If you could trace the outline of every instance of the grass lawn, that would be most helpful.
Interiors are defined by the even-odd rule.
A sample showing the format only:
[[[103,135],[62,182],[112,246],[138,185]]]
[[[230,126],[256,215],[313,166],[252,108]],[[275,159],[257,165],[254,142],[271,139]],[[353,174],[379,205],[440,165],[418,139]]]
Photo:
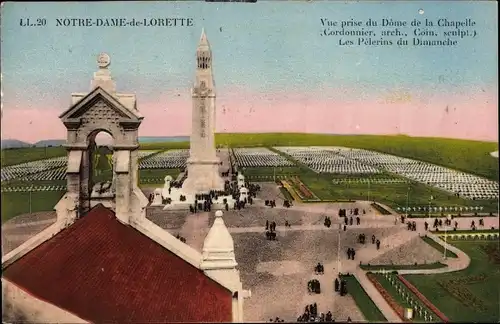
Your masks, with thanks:
[[[442,268],[446,267],[446,265],[439,262],[434,262],[436,263],[409,265],[372,265],[364,264],[360,265],[360,268],[364,270],[370,271],[383,270],[403,270],[426,269],[435,269]]]
[[[240,169],[245,176],[251,177],[254,176],[267,176],[271,177],[280,175],[284,175],[288,176],[293,175],[297,175],[301,174],[301,169],[298,167],[275,167],[277,168],[269,167],[248,167]]]
[[[494,241],[455,241],[449,242],[469,255],[471,263],[467,269],[457,272],[429,275],[405,275],[406,278],[453,322],[482,322],[489,323],[498,322],[500,315],[499,307],[500,257],[499,240]]]
[[[48,180],[28,181],[13,180],[9,181],[6,181],[2,182],[1,187],[27,187],[34,186],[32,187],[49,186],[64,186],[68,183],[67,182],[66,180]]]
[[[30,212],[30,196],[29,192],[2,192],[1,199],[2,204],[1,208],[2,218],[2,223],[18,215]],[[47,191],[43,192],[31,192],[31,212],[49,211],[53,211],[56,204],[65,193],[61,191]]]
[[[317,174],[309,172],[303,172],[300,177],[303,183],[307,186],[322,200],[367,200],[379,202],[393,208],[406,206],[408,198],[409,205],[418,206],[427,206],[429,198],[432,195],[434,199],[431,206],[484,206],[485,211],[497,211],[497,203],[493,201],[484,202],[461,199],[440,190],[415,182],[409,184],[403,183],[390,183],[386,184],[376,183],[371,183],[369,186],[365,183],[348,183],[334,184],[331,182],[332,176],[325,174]]]
[[[397,303],[405,308],[412,308],[409,302],[408,302],[398,293],[396,288],[381,274],[373,274],[376,279],[382,286],[394,299]],[[419,314],[414,312],[414,317],[413,322],[425,322],[424,318],[420,317]],[[405,291],[408,292],[413,300],[417,301],[419,298],[408,289]],[[428,309],[422,302],[419,303],[425,308],[423,309],[427,309],[428,313],[433,314],[433,312]],[[438,316],[434,315],[435,319]]]
[[[378,308],[367,294],[354,276],[342,276],[342,278],[346,280],[347,284],[348,293],[352,296],[356,303],[358,307],[364,316],[367,321],[371,323],[376,322],[387,322],[386,318],[383,315]]]
[[[390,212],[383,207],[376,203],[372,203],[371,206],[378,212],[383,215],[391,215],[391,212]]]
[[[292,201],[294,201],[294,199],[287,189],[285,188],[280,186],[279,191],[280,189],[281,194],[283,195],[285,200]]]
[[[5,149],[1,149],[1,161],[2,167],[33,161],[46,159],[55,157],[64,156],[68,153],[64,147],[37,147],[35,148],[27,148]]]
[[[139,170],[139,177],[141,182],[146,182],[144,183],[151,182],[147,180],[158,180],[158,183],[164,184],[164,178],[168,175],[172,176],[173,180],[175,181],[177,177],[181,172],[181,170],[179,169],[141,169],[143,170]]]
[[[498,234],[498,229],[481,229],[477,230],[461,230],[451,231],[453,230],[445,231],[432,231],[430,232],[437,235],[442,234],[472,234],[476,233],[481,234]]]
[[[445,250],[443,246],[438,243],[431,238],[426,236],[422,237],[421,238],[421,239],[443,254]],[[455,253],[448,250],[446,250],[446,256],[450,258],[456,258],[458,257]]]

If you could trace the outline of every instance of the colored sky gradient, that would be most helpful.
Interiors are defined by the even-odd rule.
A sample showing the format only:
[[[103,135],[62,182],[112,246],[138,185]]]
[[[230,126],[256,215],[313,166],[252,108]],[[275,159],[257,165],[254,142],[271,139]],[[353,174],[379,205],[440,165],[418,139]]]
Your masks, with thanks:
[[[190,88],[194,78],[196,46],[203,26],[212,46],[217,97],[217,132],[298,132],[344,134],[399,134],[497,141],[498,127],[498,22],[496,2],[435,1],[389,2],[301,2],[263,1],[256,4],[185,2],[10,3],[3,4],[1,21],[2,119],[2,139],[13,138],[30,142],[46,139],[65,138],[65,130],[57,116],[69,107],[71,92],[88,92],[98,53],[107,52],[112,58],[111,70],[120,92],[137,94],[139,110],[146,116],[140,130],[140,136],[168,136],[189,135],[191,110]],[[405,20],[447,18],[451,20],[475,19],[478,37],[462,40],[456,47],[340,47],[336,38],[320,36],[322,18],[337,20],[354,18],[360,20],[389,18]],[[107,18],[121,17],[140,19],[156,17],[193,17],[194,27],[56,27],[56,18]],[[20,27],[20,18],[45,18],[48,24],[43,27]]]

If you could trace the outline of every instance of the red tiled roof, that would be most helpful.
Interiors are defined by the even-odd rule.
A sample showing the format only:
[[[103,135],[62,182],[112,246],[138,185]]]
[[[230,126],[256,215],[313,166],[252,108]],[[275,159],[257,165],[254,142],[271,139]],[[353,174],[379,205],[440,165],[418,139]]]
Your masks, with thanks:
[[[205,275],[203,272],[133,228],[119,222],[112,211],[100,205],[93,209],[86,215],[3,270],[3,277],[40,299],[55,305],[91,322],[139,323],[192,322],[230,322],[232,318],[232,299],[231,292]]]

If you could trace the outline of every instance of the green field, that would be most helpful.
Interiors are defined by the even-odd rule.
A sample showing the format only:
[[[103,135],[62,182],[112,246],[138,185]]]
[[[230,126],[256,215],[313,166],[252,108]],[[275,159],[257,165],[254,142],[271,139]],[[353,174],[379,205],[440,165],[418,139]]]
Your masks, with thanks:
[[[391,183],[387,184],[375,183],[370,184],[358,183],[352,183],[332,184],[332,176],[328,174],[318,174],[311,172],[304,172],[300,177],[303,183],[307,186],[322,200],[360,200],[375,201],[388,206],[394,209],[406,206],[407,202],[411,206],[427,206],[429,203],[429,197],[433,195],[432,206],[484,206],[484,212],[493,211],[497,211],[497,201],[476,201],[459,198],[448,193],[420,183]]]
[[[435,241],[431,238],[426,236],[424,236],[420,238],[422,239],[422,240],[437,250],[442,254],[444,255],[445,249],[442,245]],[[447,250],[446,251],[446,256],[449,258],[458,258],[458,257],[454,252]]]
[[[139,174],[140,182],[143,183],[151,183],[164,184],[164,178],[168,175],[172,176],[173,180],[175,181],[177,177],[181,172],[181,170],[179,169],[142,169],[144,170],[139,170]]]
[[[40,191],[31,193],[31,210],[30,207],[30,192],[3,192],[1,196],[1,201],[2,223],[15,216],[31,212],[48,211],[53,211],[55,206],[64,194],[62,191]]]
[[[358,281],[354,276],[342,276],[342,279],[346,280],[347,286],[348,294],[352,296],[358,307],[361,312],[367,321],[371,323],[378,322],[388,322],[384,316],[365,291]]]
[[[1,163],[2,167],[18,164],[26,162],[46,159],[55,157],[64,156],[68,153],[64,147],[37,147],[35,148],[28,148],[6,149],[1,149]]]
[[[435,262],[435,263],[424,264],[402,265],[374,265],[364,264],[360,265],[360,268],[367,271],[391,270],[403,270],[426,269],[436,269],[446,267],[446,265],[439,262]]]
[[[245,176],[250,178],[258,176],[266,176],[271,178],[275,175],[278,176],[282,176],[301,175],[301,169],[297,167],[275,167],[277,168],[269,167],[248,167],[246,168],[241,168],[241,171]]]
[[[418,288],[429,300],[453,322],[493,323],[499,321],[500,317],[499,283],[500,279],[500,257],[499,241],[448,241],[470,256],[472,262],[467,269],[457,272],[428,275],[405,275],[405,278]]]

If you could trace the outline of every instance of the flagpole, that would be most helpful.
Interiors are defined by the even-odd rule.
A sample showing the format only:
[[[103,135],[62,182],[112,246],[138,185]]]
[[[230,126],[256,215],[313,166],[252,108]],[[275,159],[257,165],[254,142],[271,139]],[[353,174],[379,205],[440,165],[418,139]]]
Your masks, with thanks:
[[[370,178],[368,178],[368,202],[370,202]]]
[[[408,216],[409,200],[410,185],[408,183],[407,193],[406,208],[406,216]]]
[[[432,195],[429,199],[428,210],[428,221],[430,225],[431,223],[431,205]]]
[[[32,212],[32,184],[29,188],[29,214],[33,213]]]

